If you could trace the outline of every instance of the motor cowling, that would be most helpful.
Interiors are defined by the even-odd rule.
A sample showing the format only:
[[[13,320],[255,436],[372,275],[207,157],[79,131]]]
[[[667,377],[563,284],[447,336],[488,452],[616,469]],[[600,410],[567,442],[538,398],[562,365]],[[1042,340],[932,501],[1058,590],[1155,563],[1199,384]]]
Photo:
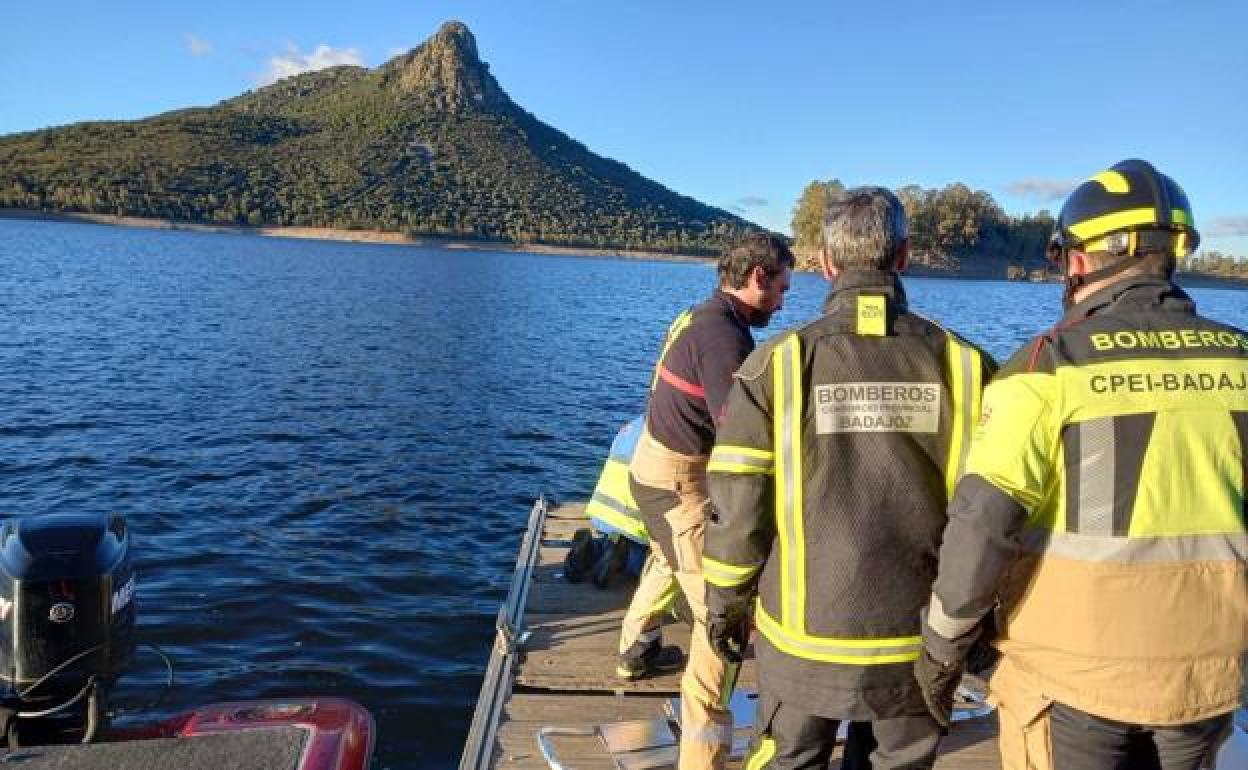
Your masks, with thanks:
[[[92,685],[108,690],[134,655],[135,597],[136,578],[131,560],[129,532],[123,517],[117,514],[45,514],[7,521],[0,530],[0,686],[7,690],[7,706],[27,713],[69,702]]]

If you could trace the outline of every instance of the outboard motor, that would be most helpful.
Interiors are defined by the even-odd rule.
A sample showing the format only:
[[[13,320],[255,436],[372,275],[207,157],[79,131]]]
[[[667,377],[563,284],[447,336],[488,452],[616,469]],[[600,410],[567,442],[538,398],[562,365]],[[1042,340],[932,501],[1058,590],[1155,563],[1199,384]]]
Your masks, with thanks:
[[[0,724],[10,749],[22,744],[92,740],[101,722],[106,695],[134,654],[135,576],[129,552],[129,536],[124,518],[117,514],[47,514],[7,521],[0,530]]]

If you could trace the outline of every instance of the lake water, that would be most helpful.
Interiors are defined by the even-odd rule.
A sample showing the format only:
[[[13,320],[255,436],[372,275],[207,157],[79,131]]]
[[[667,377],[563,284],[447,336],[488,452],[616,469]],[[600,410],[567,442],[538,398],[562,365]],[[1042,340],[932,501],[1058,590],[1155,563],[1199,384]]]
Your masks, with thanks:
[[[539,492],[561,499],[586,498],[617,425],[641,410],[653,357],[670,317],[708,294],[715,275],[708,265],[424,249],[0,220],[0,464],[2,516],[75,511],[119,511],[131,522],[139,565],[140,637],[161,645],[176,661],[177,684],[154,711],[145,709],[164,683],[163,664],[142,650],[116,694],[121,716],[171,713],[214,700],[306,694],[338,694],[363,702],[379,721],[377,768],[446,768],[457,763],[528,509]],[[908,282],[912,306],[1004,356],[1058,316],[1059,286],[914,279]],[[814,316],[827,290],[821,276],[799,275],[773,331]],[[1194,291],[1205,314],[1248,327],[1247,294],[1221,290]]]

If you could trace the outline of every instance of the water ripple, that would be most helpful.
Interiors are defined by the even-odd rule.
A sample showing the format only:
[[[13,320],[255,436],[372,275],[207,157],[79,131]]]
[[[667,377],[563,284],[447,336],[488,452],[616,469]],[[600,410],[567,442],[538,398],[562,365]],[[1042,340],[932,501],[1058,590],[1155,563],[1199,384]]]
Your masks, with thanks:
[[[116,704],[123,720],[164,715],[214,700],[322,693],[356,698],[371,709],[379,723],[377,768],[444,768],[457,762],[528,508],[539,492],[567,500],[587,497],[614,430],[643,406],[652,359],[670,317],[708,294],[714,272],[700,265],[439,251],[0,220],[0,297],[10,321],[0,348],[0,470],[6,480],[2,512],[10,516],[55,511],[120,511],[131,521],[139,574],[140,633],[176,659],[179,685],[153,706],[167,676],[159,657],[143,650],[119,685]],[[1057,317],[1057,287],[925,280],[910,283],[912,304],[985,345],[1000,358]],[[817,276],[802,275],[771,332],[818,313],[826,286]],[[1196,293],[1211,315],[1244,325],[1248,319],[1240,293],[1208,291]]]

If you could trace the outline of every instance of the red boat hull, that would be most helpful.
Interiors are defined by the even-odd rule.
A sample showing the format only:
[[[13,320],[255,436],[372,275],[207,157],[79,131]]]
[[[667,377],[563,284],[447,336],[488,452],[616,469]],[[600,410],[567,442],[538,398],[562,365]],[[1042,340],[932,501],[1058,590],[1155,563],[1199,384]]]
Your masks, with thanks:
[[[154,725],[112,732],[104,739],[108,742],[165,738],[190,737],[257,728],[294,727],[306,730],[308,734],[298,770],[365,770],[374,748],[376,724],[368,711],[355,702],[340,698],[294,698],[220,703],[207,705]]]

